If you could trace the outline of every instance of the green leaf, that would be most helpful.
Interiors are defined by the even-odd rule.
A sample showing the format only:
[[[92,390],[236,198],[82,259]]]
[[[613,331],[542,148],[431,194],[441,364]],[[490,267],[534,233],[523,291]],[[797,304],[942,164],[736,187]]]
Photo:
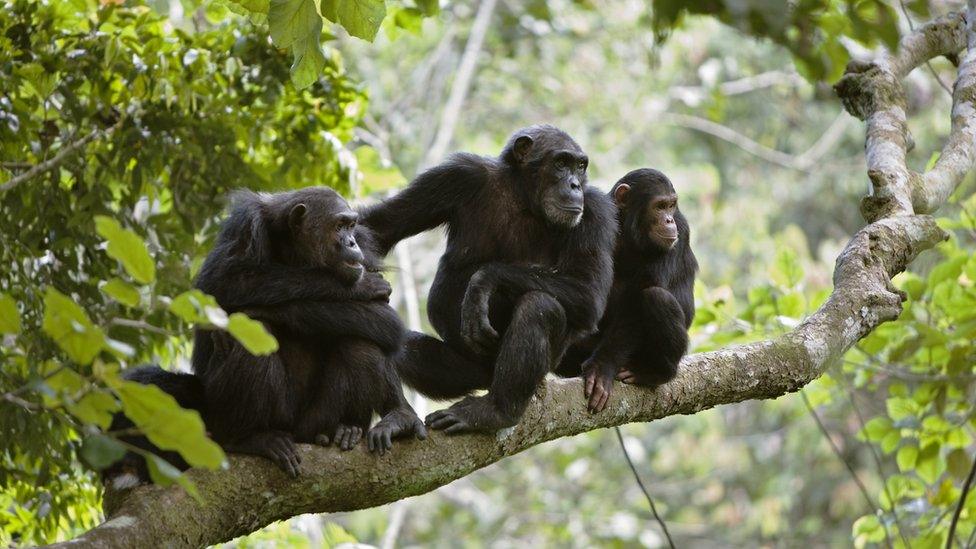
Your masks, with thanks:
[[[298,89],[305,88],[316,82],[328,64],[318,37],[322,26],[322,19],[317,17],[318,30],[314,36],[296,41],[293,46],[293,63],[291,67],[291,80]]]
[[[108,245],[106,250],[109,256],[121,262],[126,272],[138,282],[145,284],[152,282],[155,277],[155,265],[142,239],[134,232],[128,229],[123,229],[116,220],[106,216],[95,216],[96,230],[98,234],[107,240]]]
[[[386,6],[384,0],[322,0],[321,5],[322,15],[331,21],[342,25],[350,35],[369,41],[374,39],[386,15]]]
[[[178,469],[162,458],[154,454],[147,452],[144,456],[146,460],[148,470],[153,483],[162,486],[169,486],[175,483],[184,488],[197,502],[202,503],[202,499],[195,485]]]
[[[783,288],[793,288],[802,280],[803,272],[801,268],[796,254],[791,248],[785,247],[781,247],[777,252],[774,263],[772,267],[770,275],[774,283]]]
[[[118,278],[112,278],[100,286],[100,290],[107,295],[122,304],[131,307],[138,305],[140,298],[139,291],[133,286]]]
[[[108,430],[111,424],[113,413],[119,410],[120,406],[118,402],[110,393],[96,390],[88,393],[82,397],[79,401],[72,403],[67,403],[66,406],[70,413],[85,423],[97,425],[104,430]]]
[[[214,298],[197,289],[193,289],[183,293],[173,299],[168,306],[169,310],[187,322],[194,323],[210,323],[222,327],[226,325],[226,320],[221,310]]]
[[[105,336],[101,329],[93,324],[85,312],[71,299],[49,286],[44,299],[45,309],[42,328],[69,357],[74,362],[84,365],[90,364],[102,349],[105,341]]]
[[[269,0],[230,0],[231,4],[236,4],[242,7],[251,13],[266,14],[269,12]]]
[[[228,318],[227,329],[252,355],[268,355],[278,350],[278,341],[267,331],[262,323],[251,319],[242,313],[234,313]]]
[[[190,465],[215,469],[224,462],[224,454],[220,447],[207,437],[204,425],[198,412],[181,408],[173,397],[156,386],[115,379],[108,382],[121,399],[123,411],[149,439],[154,444],[164,450],[178,451]]]
[[[880,441],[889,433],[893,431],[893,427],[891,421],[886,417],[880,416],[871,419],[867,422],[862,430],[862,435],[866,440],[874,442]]]
[[[954,477],[959,480],[963,480],[968,477],[968,473],[971,467],[971,461],[965,450],[957,448],[948,453],[946,457],[947,467],[948,472]]]
[[[916,474],[925,482],[930,485],[934,484],[946,469],[946,463],[940,453],[938,444],[933,443],[926,446],[919,452],[916,464]]]
[[[22,328],[20,317],[15,300],[7,294],[0,294],[0,334],[19,334]]]
[[[852,529],[855,538],[862,538],[868,542],[879,542],[884,540],[885,536],[884,530],[877,516],[873,515],[864,515],[854,522]]]
[[[85,437],[80,450],[80,456],[88,465],[97,470],[102,470],[119,460],[125,455],[126,451],[124,446],[114,439],[108,436],[101,434],[96,434]]]
[[[295,42],[313,39],[318,41],[322,25],[321,17],[316,11],[313,0],[271,0],[268,15],[269,30],[273,41],[279,48],[290,48]]]
[[[439,0],[415,0],[415,3],[420,10],[425,16],[429,16],[436,15],[440,10]]]
[[[914,445],[907,445],[901,447],[898,451],[896,457],[897,464],[900,471],[905,472],[914,469],[919,452],[918,448]]]

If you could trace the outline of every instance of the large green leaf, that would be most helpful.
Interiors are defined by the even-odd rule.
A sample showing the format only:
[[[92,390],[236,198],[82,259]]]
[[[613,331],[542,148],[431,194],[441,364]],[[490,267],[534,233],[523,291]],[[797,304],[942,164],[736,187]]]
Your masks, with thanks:
[[[116,379],[109,381],[121,400],[123,411],[150,440],[161,449],[178,451],[190,465],[211,468],[218,468],[224,462],[224,454],[220,447],[206,436],[205,427],[197,411],[182,409],[173,397],[154,385],[148,385]]]
[[[102,470],[115,462],[124,456],[126,450],[119,442],[108,436],[101,434],[94,434],[85,438],[80,449],[80,454],[83,460],[96,470]]]
[[[19,334],[21,330],[21,322],[20,317],[15,300],[7,294],[0,294],[0,334]]]
[[[257,355],[265,355],[270,354],[278,350],[278,342],[264,327],[262,323],[251,319],[241,313],[234,313],[230,315],[227,326],[227,330],[252,354]]]
[[[151,480],[156,484],[162,486],[169,486],[175,483],[182,487],[196,500],[202,504],[202,500],[196,487],[181,471],[160,457],[154,454],[146,453],[144,457],[146,461]]]
[[[71,299],[53,288],[48,287],[44,300],[45,310],[42,328],[71,359],[78,364],[87,365],[95,358],[102,349],[105,343],[105,336],[101,329],[93,324],[85,312]]]
[[[131,307],[137,306],[140,300],[140,295],[137,289],[119,278],[112,278],[101,285],[99,289],[108,296],[125,305]]]
[[[374,39],[386,15],[386,6],[384,0],[321,0],[321,14],[331,21],[341,25],[353,36],[369,41]]]
[[[65,405],[70,413],[85,423],[94,424],[105,430],[110,427],[113,413],[119,410],[120,406],[117,400],[108,392],[101,390],[94,390],[86,394],[76,402],[70,402]]]
[[[142,239],[133,231],[122,228],[116,220],[106,216],[95,216],[96,230],[98,234],[107,240],[108,245],[106,250],[109,256],[121,262],[127,273],[140,283],[148,284],[155,279],[155,265]]]
[[[290,48],[295,42],[313,39],[318,42],[322,25],[321,18],[315,8],[314,0],[271,0],[268,16],[269,27],[272,39],[277,46],[283,48]]]

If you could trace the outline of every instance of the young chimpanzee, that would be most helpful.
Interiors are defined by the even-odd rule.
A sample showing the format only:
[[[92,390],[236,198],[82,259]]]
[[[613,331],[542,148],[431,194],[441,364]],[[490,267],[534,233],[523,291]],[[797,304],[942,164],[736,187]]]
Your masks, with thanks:
[[[203,385],[203,420],[214,439],[229,451],[268,457],[293,476],[298,473],[299,458],[293,442],[334,443],[347,451],[366,433],[369,450],[384,453],[391,448],[393,438],[413,434],[424,439],[425,428],[405,399],[392,360],[403,340],[403,327],[395,311],[386,303],[390,288],[382,279],[368,229],[356,223],[358,216],[337,193],[328,188],[310,188],[274,194],[236,193],[231,211],[196,281],[196,287],[213,295],[227,312],[242,311],[263,323],[279,342],[279,350],[270,356],[254,356],[224,331],[196,330],[192,363],[197,378],[185,378],[157,369],[146,381],[171,389],[193,390],[190,381]],[[369,430],[374,412],[382,418]]]
[[[688,347],[687,330],[694,316],[693,284],[698,265],[690,246],[689,224],[679,209],[676,192],[669,179],[656,169],[639,169],[626,174],[609,192],[618,206],[619,231],[614,260],[614,280],[607,308],[598,333],[576,344],[567,353],[556,373],[570,377],[583,373],[589,410],[596,412],[603,410],[609,399],[614,379],[643,386],[655,386],[668,382],[676,375],[678,364]]]
[[[615,238],[613,201],[586,185],[587,156],[570,136],[555,127],[541,124],[516,131],[498,158],[461,153],[418,176],[403,192],[365,211],[362,222],[375,232],[379,252],[385,254],[400,239],[446,224],[448,241],[427,301],[430,321],[443,340],[412,332],[396,367],[406,383],[429,397],[441,398],[467,397],[447,409],[429,414],[427,425],[450,434],[468,431],[491,431],[516,424],[543,376],[557,364],[568,345],[597,328],[612,281],[612,254]],[[472,390],[489,388],[486,396],[470,397]]]

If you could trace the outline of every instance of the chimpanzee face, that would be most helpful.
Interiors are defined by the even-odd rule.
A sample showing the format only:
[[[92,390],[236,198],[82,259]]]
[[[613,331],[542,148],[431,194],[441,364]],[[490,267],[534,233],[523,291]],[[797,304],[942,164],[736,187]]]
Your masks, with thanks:
[[[309,264],[317,265],[331,271],[341,280],[351,285],[360,279],[364,271],[364,256],[357,242],[355,235],[358,216],[339,195],[329,189],[319,188],[290,209],[289,222],[296,244],[297,251],[305,256]]]
[[[678,241],[679,232],[676,220],[681,214],[678,208],[678,197],[669,180],[662,173],[648,169],[641,169],[630,173],[619,181],[611,192],[620,212],[624,236],[640,249],[650,251],[655,250],[665,252],[672,249]]]
[[[536,140],[526,135],[516,138],[513,153],[535,186],[535,195],[532,199],[536,210],[540,212],[547,222],[557,227],[572,228],[581,221],[584,209],[584,191],[587,181],[588,158],[568,136],[563,139],[558,139],[559,135],[545,135],[543,139]]]

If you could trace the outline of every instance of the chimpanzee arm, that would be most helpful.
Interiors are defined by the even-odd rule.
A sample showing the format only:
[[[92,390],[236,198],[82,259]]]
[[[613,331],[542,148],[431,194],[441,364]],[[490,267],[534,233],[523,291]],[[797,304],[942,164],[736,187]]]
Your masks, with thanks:
[[[472,334],[491,332],[488,320],[488,299],[494,291],[502,292],[516,298],[529,291],[539,291],[550,294],[561,304],[566,313],[567,326],[572,334],[593,333],[604,311],[613,279],[613,253],[616,239],[614,206],[608,198],[594,189],[587,189],[583,220],[570,233],[556,267],[495,262],[488,263],[472,276],[462,307],[462,319],[463,333]],[[475,340],[484,338],[476,335]]]
[[[273,307],[248,308],[243,311],[249,316],[298,335],[314,337],[345,336],[361,338],[373,342],[387,354],[398,352],[404,333],[404,327],[396,311],[384,302],[357,302],[335,303],[313,302],[290,302]]]
[[[336,302],[386,300],[390,294],[390,286],[379,273],[365,273],[361,280],[353,285],[346,285],[336,279],[327,270],[319,268],[303,268],[274,263],[258,264],[231,262],[221,267],[202,270],[196,281],[196,287],[213,296],[221,307],[230,312],[249,307],[274,306],[289,302],[312,300],[322,302]]]
[[[382,256],[386,255],[395,244],[406,238],[448,222],[458,207],[474,197],[487,180],[492,160],[470,154],[460,153],[452,156],[444,162],[418,175],[407,188],[391,198],[369,207],[362,212],[361,222],[372,230],[375,241],[375,251]]]

